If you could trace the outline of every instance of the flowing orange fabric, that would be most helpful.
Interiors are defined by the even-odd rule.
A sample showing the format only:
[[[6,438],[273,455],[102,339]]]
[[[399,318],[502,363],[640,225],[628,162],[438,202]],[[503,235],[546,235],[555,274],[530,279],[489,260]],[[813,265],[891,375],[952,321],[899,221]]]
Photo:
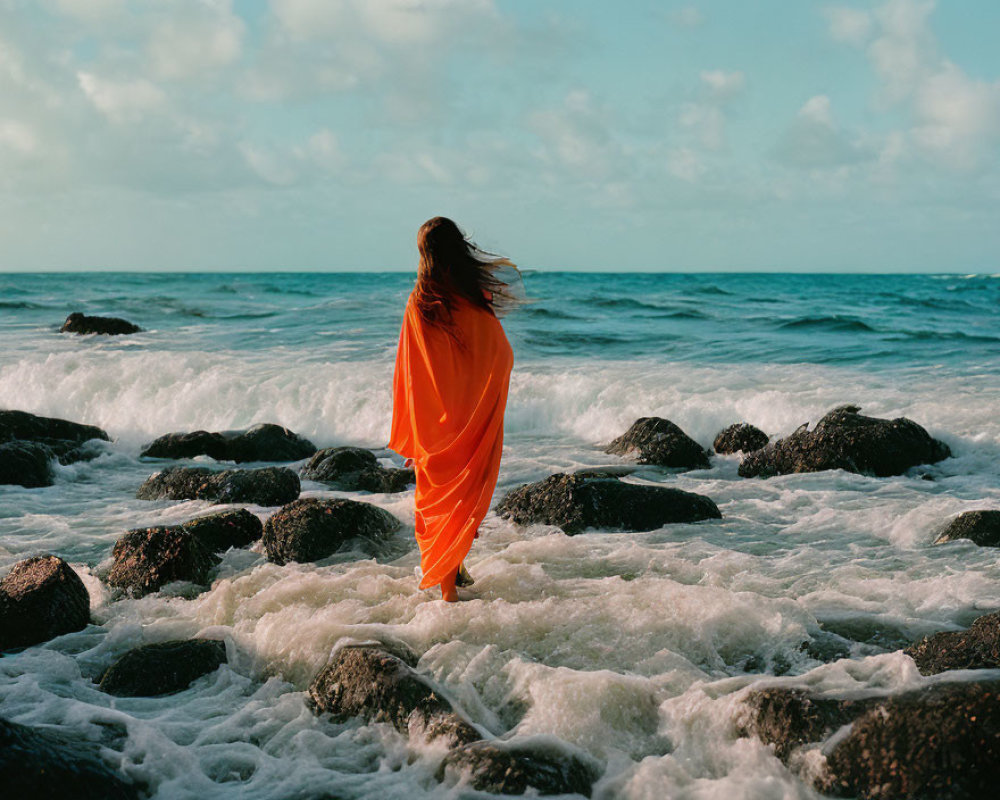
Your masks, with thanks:
[[[457,339],[441,327],[429,324],[421,317],[411,293],[406,309],[400,334],[393,385],[393,415],[389,447],[405,457],[413,459],[416,478],[415,511],[416,538],[421,552],[422,589],[437,585],[454,573],[466,556],[488,509],[497,480],[503,441],[503,421],[513,357],[502,327],[495,315],[460,298],[452,313]]]

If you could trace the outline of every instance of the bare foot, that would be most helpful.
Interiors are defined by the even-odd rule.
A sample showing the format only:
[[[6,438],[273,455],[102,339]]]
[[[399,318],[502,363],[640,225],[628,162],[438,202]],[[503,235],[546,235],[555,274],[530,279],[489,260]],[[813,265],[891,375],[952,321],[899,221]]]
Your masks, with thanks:
[[[467,587],[472,585],[476,582],[469,573],[465,567],[463,562],[459,566],[455,581],[456,587]]]

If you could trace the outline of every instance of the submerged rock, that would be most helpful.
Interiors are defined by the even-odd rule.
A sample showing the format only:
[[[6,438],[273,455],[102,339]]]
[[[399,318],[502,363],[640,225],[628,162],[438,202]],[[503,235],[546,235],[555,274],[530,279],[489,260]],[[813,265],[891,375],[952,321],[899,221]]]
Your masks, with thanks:
[[[89,594],[81,579],[64,560],[52,555],[42,555],[17,562],[0,583],[0,650],[34,645],[63,634],[81,630],[89,623]]]
[[[927,637],[907,648],[904,652],[914,660],[921,674],[928,675],[956,669],[1000,668],[1000,611],[977,618],[967,631],[940,632]]]
[[[942,543],[959,539],[967,539],[980,546],[1000,547],[1000,510],[977,510],[962,513],[953,519],[942,533],[936,538],[935,543]]]
[[[175,640],[141,646],[127,652],[113,663],[99,678],[99,688],[106,693],[118,696],[155,696],[183,691],[196,679],[215,670],[227,661],[225,643],[216,640],[197,639],[193,640]]]
[[[478,730],[464,718],[429,680],[418,673],[401,658],[376,645],[355,645],[340,648],[316,677],[308,691],[309,699],[315,711],[330,713],[337,721],[359,716],[369,721],[389,723],[401,732],[417,739],[441,741],[450,747],[466,744],[482,738]]]
[[[14,440],[0,443],[0,485],[18,485],[28,488],[51,486],[54,481],[50,464],[55,455],[47,446],[35,442]]]
[[[639,418],[624,434],[613,441],[604,449],[606,453],[627,456],[636,456],[639,463],[685,469],[707,469],[710,465],[708,453],[696,442],[671,421],[656,417]]]
[[[672,488],[627,483],[603,473],[579,472],[571,475],[558,473],[538,482],[524,485],[508,493],[496,507],[496,513],[521,525],[537,523],[556,525],[570,536],[589,528],[634,531],[654,530],[667,524],[692,522],[722,517],[717,505],[708,497]]]
[[[161,526],[130,530],[115,543],[112,554],[113,565],[107,579],[110,585],[125,589],[134,596],[142,596],[156,591],[168,583],[175,581],[186,581],[203,585],[207,583],[210,571],[216,566],[219,560],[194,534],[180,526]]]
[[[531,789],[541,795],[578,794],[590,797],[592,785],[597,776],[596,767],[560,749],[519,744],[479,741],[456,748],[445,756],[437,773],[437,780],[443,780],[448,776],[465,776],[474,790],[495,794],[520,795]]]
[[[376,545],[400,526],[400,522],[390,513],[373,505],[346,499],[328,500],[307,498],[297,500],[282,507],[269,518],[264,528],[263,541],[268,560],[280,565],[291,561],[300,562],[316,561],[332,555],[346,544],[359,539],[368,546]]]
[[[838,469],[881,477],[901,474],[915,465],[937,462],[951,455],[947,445],[931,437],[923,427],[905,417],[889,420],[863,416],[858,413],[860,407],[847,405],[835,409],[826,414],[811,432],[805,424],[789,436],[745,456],[739,467],[739,474],[744,477],[769,477],[777,475]]]
[[[825,760],[822,769],[810,775],[820,791],[862,798],[972,798],[992,796],[1000,771],[1000,680],[938,684],[894,696],[851,699],[820,697],[799,689],[774,688],[750,692],[746,700],[747,715],[737,726],[743,735],[752,734],[775,746],[776,755],[788,761],[800,745],[828,740],[823,749]]]
[[[201,467],[171,467],[149,477],[136,492],[137,499],[152,500],[164,499],[177,500],[199,499],[219,503],[252,503],[263,506],[275,506],[290,502],[298,497],[301,489],[299,478],[292,470],[282,467],[271,467],[248,470],[228,470],[217,472]]]
[[[258,517],[245,509],[234,509],[196,518],[183,523],[181,527],[192,534],[211,552],[223,552],[231,548],[244,548],[261,538],[263,534],[263,525]]]
[[[159,437],[147,446],[140,455],[144,457],[179,459],[206,455],[216,460],[234,461],[238,463],[262,461],[277,462],[302,460],[316,452],[316,447],[307,439],[282,426],[269,423],[262,423],[245,430],[220,432],[197,431],[188,433],[172,433]]]
[[[363,448],[349,447],[333,447],[318,451],[301,471],[301,476],[307,479],[325,483],[345,491],[366,491],[374,493],[389,493],[405,491],[407,487],[415,482],[415,472],[411,469],[391,469],[382,467],[372,452]]]
[[[69,315],[59,330],[64,333],[87,334],[123,335],[136,333],[142,331],[140,327],[122,318],[84,315],[80,312],[74,312]]]
[[[717,434],[713,443],[713,449],[720,454],[730,454],[742,451],[748,453],[765,447],[768,443],[769,439],[768,435],[754,426],[747,423],[738,423],[725,428]]]
[[[110,768],[100,757],[98,745],[86,740],[47,730],[27,726],[0,718],[0,784],[5,798],[44,798],[48,800],[138,800],[137,790],[118,772]]]

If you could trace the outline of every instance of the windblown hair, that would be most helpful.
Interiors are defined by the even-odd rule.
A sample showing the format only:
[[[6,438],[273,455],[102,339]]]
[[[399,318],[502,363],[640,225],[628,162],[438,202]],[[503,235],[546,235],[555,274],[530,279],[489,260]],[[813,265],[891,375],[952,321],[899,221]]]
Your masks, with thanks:
[[[452,220],[442,217],[434,217],[423,224],[418,233],[418,246],[420,257],[415,295],[416,306],[422,318],[429,323],[444,328],[454,336],[452,313],[459,300],[465,300],[475,306],[494,313],[494,303],[503,292],[506,285],[493,274],[499,264],[510,264],[505,259],[482,250],[465,236]]]

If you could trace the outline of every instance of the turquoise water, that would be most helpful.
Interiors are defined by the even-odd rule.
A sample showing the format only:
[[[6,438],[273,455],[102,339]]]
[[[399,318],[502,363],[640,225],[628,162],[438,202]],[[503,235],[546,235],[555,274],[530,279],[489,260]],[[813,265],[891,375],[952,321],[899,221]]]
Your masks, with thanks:
[[[524,282],[533,302],[503,321],[515,353],[498,494],[554,472],[615,462],[599,448],[640,416],[667,416],[707,447],[721,427],[743,419],[779,436],[847,401],[876,416],[908,416],[948,443],[956,456],[918,474],[882,479],[831,472],[759,481],[737,477],[738,456],[716,457],[710,469],[678,474],[647,470],[636,478],[701,492],[718,502],[723,520],[636,534],[593,532],[571,538],[543,525],[520,530],[491,515],[469,559],[478,599],[448,608],[416,589],[411,494],[364,496],[404,520],[392,559],[346,554],[315,565],[272,566],[254,551],[230,551],[211,590],[196,596],[181,586],[141,600],[115,599],[101,580],[114,542],[127,528],[185,520],[208,509],[204,503],[146,503],[133,499],[137,485],[160,466],[137,458],[143,444],[168,431],[232,429],[266,421],[285,424],[321,445],[356,444],[375,448],[387,463],[400,460],[386,450],[394,350],[412,274],[0,275],[0,406],[98,424],[115,440],[101,458],[59,469],[55,487],[0,487],[0,570],[35,552],[53,552],[69,560],[91,589],[93,627],[0,660],[0,715],[33,724],[54,724],[96,739],[99,722],[113,720],[128,731],[106,754],[159,798],[230,797],[438,797],[444,790],[432,778],[440,753],[412,747],[384,727],[316,719],[304,705],[303,690],[339,641],[387,636],[405,641],[478,723],[504,737],[548,736],[592,754],[604,767],[595,798],[815,797],[803,781],[757,743],[734,738],[739,691],[758,680],[805,683],[821,691],[901,689],[925,682],[898,648],[930,631],[958,627],[1000,605],[1000,562],[995,551],[962,543],[933,547],[935,533],[956,512],[1000,504],[1000,276],[614,275],[528,272]],[[140,643],[207,633],[226,638],[231,663],[177,696],[115,700],[96,692],[90,680],[115,656]],[[131,337],[72,337],[56,332],[65,316],[75,311],[126,317],[146,330]],[[832,637],[850,657],[821,656]],[[306,482],[306,496],[343,495]]]

